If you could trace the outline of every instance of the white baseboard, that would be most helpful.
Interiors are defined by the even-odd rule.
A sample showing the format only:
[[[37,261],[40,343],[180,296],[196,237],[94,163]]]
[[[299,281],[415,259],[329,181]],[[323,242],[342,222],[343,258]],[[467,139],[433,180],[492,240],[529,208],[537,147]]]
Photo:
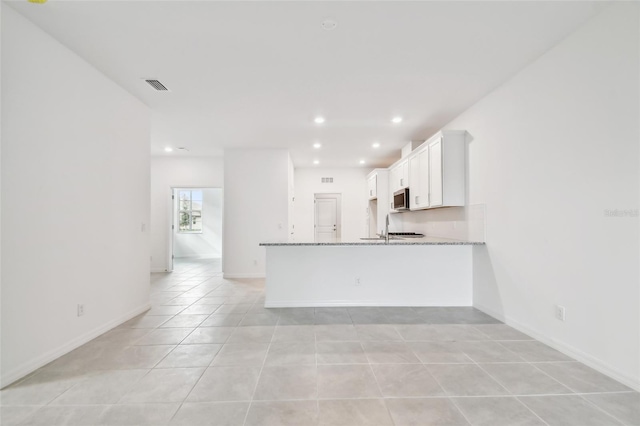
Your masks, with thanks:
[[[18,367],[4,374],[0,378],[0,390],[33,372],[39,368],[64,355],[90,341],[117,326],[150,309],[152,304],[147,303],[136,308],[121,316],[87,332],[68,342],[31,360],[24,363]]]
[[[523,324],[481,305],[474,304],[474,307],[483,312],[528,335],[553,348],[564,354],[581,362],[597,371],[610,377],[632,388],[637,391],[640,391],[640,378],[631,376],[612,367],[601,360],[567,344],[552,338],[550,338]]]
[[[224,273],[223,278],[228,279],[232,279],[253,278],[264,278],[266,277],[265,273],[234,273],[230,274],[228,273]]]
[[[301,300],[297,301],[265,301],[265,308],[283,308],[306,307],[449,307],[472,306],[469,304],[455,302],[449,303],[438,300],[417,302],[416,300],[397,301],[379,300],[361,300],[357,301],[347,300],[332,300],[320,301],[316,300],[310,301]]]

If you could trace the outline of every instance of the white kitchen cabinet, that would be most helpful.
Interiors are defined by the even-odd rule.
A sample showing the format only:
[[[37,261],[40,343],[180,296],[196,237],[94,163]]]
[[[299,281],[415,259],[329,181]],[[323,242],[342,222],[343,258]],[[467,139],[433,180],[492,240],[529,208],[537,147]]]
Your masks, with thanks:
[[[417,210],[440,207],[463,206],[465,202],[465,131],[441,131],[428,140],[415,151],[409,157],[411,210]]]
[[[409,163],[407,159],[399,162],[393,166],[390,170],[390,181],[389,185],[393,193],[401,189],[409,187]]]
[[[396,191],[399,186],[399,171],[398,167],[393,167],[389,169],[389,189],[392,195],[394,191]]]
[[[367,195],[368,199],[367,216],[367,233],[369,237],[373,237],[384,228],[384,220],[390,209],[389,207],[388,170],[379,168],[371,171],[367,176]]]
[[[429,207],[429,153],[428,149],[422,149],[414,155],[409,158],[409,170],[411,186],[410,189],[410,203],[409,205],[411,210],[417,210]]]
[[[429,182],[429,207],[438,207],[443,205],[443,161],[442,138],[437,138],[437,139],[429,143],[427,151],[429,156],[428,168]]]
[[[409,169],[408,159],[407,161],[402,162],[400,174],[400,189],[407,188],[410,186]]]
[[[377,174],[373,174],[372,176],[368,177],[367,181],[368,183],[368,200],[372,200],[377,198]]]

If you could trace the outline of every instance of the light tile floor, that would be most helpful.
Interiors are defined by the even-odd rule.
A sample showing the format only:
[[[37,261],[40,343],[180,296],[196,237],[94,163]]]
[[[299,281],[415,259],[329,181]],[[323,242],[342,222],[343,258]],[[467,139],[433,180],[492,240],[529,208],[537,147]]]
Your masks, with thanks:
[[[472,308],[323,308],[265,309],[262,280],[223,280],[217,264],[196,261],[179,264],[172,274],[152,274],[152,309],[62,357],[0,393],[2,425],[185,425],[269,426],[274,425],[439,425],[534,426],[640,425],[640,394]]]

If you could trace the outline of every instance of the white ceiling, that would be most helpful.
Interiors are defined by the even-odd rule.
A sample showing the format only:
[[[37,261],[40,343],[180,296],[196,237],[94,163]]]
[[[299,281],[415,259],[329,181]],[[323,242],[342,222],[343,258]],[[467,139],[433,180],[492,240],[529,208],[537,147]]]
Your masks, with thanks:
[[[365,158],[365,167],[386,166],[399,157],[399,149],[409,141],[425,139],[577,28],[602,7],[592,2],[399,2],[224,2],[202,1],[69,1],[51,0],[43,6],[20,0],[9,4],[149,106],[152,111],[151,155],[221,155],[225,147],[277,147],[290,149],[295,167],[309,167],[316,158],[322,167],[352,167]],[[142,78],[157,78],[172,91],[168,93],[155,92]],[[338,22],[336,30],[326,31],[320,25],[327,17]],[[164,146],[188,147],[190,152],[165,154]],[[315,115],[327,117],[324,126],[313,123]],[[397,114],[405,118],[400,125],[389,120]],[[323,143],[319,151],[311,147],[315,141]],[[375,140],[382,144],[377,150],[370,147]]]

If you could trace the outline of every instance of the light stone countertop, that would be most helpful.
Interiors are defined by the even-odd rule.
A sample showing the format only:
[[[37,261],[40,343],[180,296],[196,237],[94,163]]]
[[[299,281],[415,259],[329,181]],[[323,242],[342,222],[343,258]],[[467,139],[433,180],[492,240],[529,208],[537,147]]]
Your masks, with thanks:
[[[458,240],[434,237],[423,237],[419,238],[390,239],[388,244],[383,239],[369,240],[364,240],[360,239],[356,240],[333,242],[296,241],[290,242],[266,242],[260,243],[260,246],[360,246],[385,245],[484,245],[485,242]]]

